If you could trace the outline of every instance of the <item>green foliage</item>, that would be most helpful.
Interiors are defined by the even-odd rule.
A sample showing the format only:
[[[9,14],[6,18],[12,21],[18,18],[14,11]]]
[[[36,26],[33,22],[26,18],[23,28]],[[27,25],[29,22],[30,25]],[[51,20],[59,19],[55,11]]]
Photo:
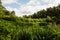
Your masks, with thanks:
[[[0,8],[2,8],[2,4],[1,0],[0,1]]]

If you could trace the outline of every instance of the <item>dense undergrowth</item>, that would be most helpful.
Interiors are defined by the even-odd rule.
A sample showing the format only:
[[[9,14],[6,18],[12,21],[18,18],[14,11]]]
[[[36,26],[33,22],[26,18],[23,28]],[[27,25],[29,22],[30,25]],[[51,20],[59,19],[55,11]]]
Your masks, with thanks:
[[[60,26],[58,24],[58,26],[54,24],[51,23],[51,24],[46,23],[48,22],[42,22],[40,19],[40,22],[38,21],[39,19],[37,21],[35,20],[34,22],[32,18],[32,20],[28,20],[26,23],[26,21],[23,17],[22,21],[20,18],[20,21],[16,22],[18,21],[12,21],[1,19],[0,22],[0,40],[60,40]],[[47,24],[48,24],[48,25],[47,26]]]
[[[5,9],[1,4],[0,2],[0,40],[60,40],[60,16],[59,15],[60,15],[60,11],[57,11],[57,9],[54,9],[55,7],[54,8],[50,8],[48,9],[49,11],[44,11],[44,10],[40,11],[36,13],[37,14],[29,15],[29,16],[26,16],[26,15],[22,17],[17,17],[17,16],[15,16],[15,12],[13,11],[11,12]],[[52,15],[50,11],[52,11],[53,13]],[[56,11],[58,15],[56,15]],[[48,13],[48,14],[45,14],[45,13]],[[60,8],[59,6],[58,6]],[[58,8],[56,7],[56,8]],[[56,10],[54,11],[54,10]],[[54,10],[53,9],[54,9]],[[59,9],[60,10],[60,9]]]

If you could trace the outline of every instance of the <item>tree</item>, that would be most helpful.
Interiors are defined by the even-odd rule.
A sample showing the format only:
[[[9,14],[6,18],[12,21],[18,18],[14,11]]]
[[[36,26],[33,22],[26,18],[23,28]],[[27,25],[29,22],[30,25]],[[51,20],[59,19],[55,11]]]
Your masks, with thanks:
[[[0,1],[0,8],[2,8],[2,4],[1,0]]]
[[[15,15],[15,11],[12,11],[11,14],[14,15]]]

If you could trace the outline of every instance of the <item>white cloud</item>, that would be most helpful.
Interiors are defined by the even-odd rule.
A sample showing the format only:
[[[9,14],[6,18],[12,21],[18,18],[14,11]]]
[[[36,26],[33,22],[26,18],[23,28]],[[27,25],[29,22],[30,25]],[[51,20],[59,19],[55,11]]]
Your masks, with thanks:
[[[15,11],[17,16],[28,15],[30,15],[40,10],[45,9],[49,7],[58,6],[56,5],[60,4],[60,0],[44,0],[46,1],[42,0],[30,0],[29,2],[23,5],[21,5],[19,9],[15,8],[13,8],[7,7],[8,10],[14,10]],[[42,4],[43,2],[43,6]],[[46,4],[45,5],[45,3],[46,3]]]
[[[30,1],[26,4],[21,6],[20,11],[21,14],[30,15],[40,10],[45,9],[49,7],[52,7],[58,5],[60,2],[59,0],[44,0],[46,1],[42,0],[32,0]],[[44,2],[49,4],[45,5],[47,4],[43,5],[40,4]],[[41,1],[43,2],[40,2]]]
[[[3,4],[9,4],[16,3],[17,0],[2,0]]]

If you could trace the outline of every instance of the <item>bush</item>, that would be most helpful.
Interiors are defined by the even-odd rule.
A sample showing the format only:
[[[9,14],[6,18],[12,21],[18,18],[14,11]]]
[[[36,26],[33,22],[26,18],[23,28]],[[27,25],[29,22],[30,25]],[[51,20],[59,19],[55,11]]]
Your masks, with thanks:
[[[31,40],[31,35],[30,34],[25,32],[26,31],[21,31],[23,32],[19,32],[15,37],[13,40]]]
[[[41,26],[45,26],[49,25],[45,22],[43,22],[38,24]]]

